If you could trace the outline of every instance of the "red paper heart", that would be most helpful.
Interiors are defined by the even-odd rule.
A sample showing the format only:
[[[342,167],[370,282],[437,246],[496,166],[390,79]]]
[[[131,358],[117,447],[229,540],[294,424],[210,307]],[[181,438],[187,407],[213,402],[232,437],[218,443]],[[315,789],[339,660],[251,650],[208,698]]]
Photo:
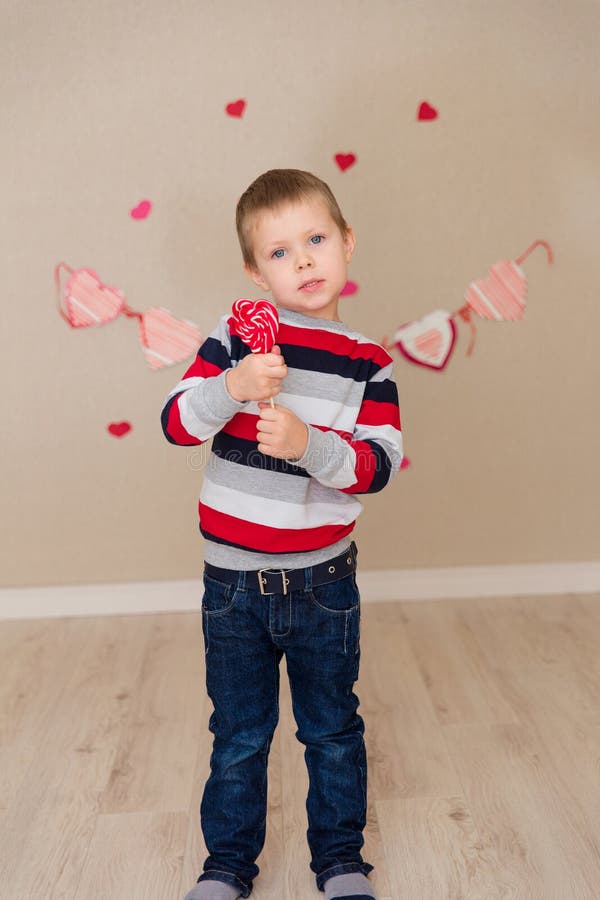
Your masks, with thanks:
[[[152,308],[143,314],[140,324],[140,335],[147,363],[153,370],[181,362],[196,352],[201,341],[201,332],[195,324],[186,320],[180,320],[176,318],[167,310],[163,308]]]
[[[246,105],[246,101],[242,99],[226,104],[226,110],[227,114],[233,117],[241,117],[243,114]]]
[[[130,210],[130,214],[131,218],[138,220],[144,219],[148,216],[150,212],[152,207],[152,203],[147,200],[142,200],[137,206]]]
[[[418,120],[422,121],[427,120],[432,120],[438,118],[438,111],[428,103],[425,101],[420,104],[418,112]]]
[[[340,296],[347,296],[355,294],[358,290],[358,284],[352,281],[347,281],[345,285],[340,294]]]
[[[339,153],[335,155],[335,160],[339,167],[341,171],[344,171],[355,163],[357,158],[355,154],[351,153],[347,154],[341,154]]]
[[[454,347],[457,335],[456,328],[450,314],[444,310],[436,310],[420,319],[402,326],[395,333],[394,340],[401,353],[409,360],[420,365],[441,371],[446,367]]]
[[[132,427],[130,423],[126,421],[110,423],[107,429],[109,433],[116,437],[122,437],[130,431]]]

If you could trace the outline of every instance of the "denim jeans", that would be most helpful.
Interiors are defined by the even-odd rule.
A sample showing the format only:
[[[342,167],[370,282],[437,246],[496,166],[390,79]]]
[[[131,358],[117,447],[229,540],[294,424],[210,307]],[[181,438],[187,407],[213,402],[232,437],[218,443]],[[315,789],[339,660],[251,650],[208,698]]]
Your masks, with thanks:
[[[206,687],[214,708],[208,726],[214,736],[208,777],[200,806],[202,832],[209,855],[198,880],[220,880],[236,886],[244,898],[249,896],[259,869],[255,862],[263,847],[266,833],[268,755],[279,716],[279,663],[285,652],[297,738],[303,744],[310,785],[306,804],[308,822],[307,839],[318,890],[331,876],[352,872],[369,873],[374,867],[361,858],[367,807],[367,766],[363,720],[357,712],[359,700],[352,688],[359,675],[360,647],[360,596],[353,572],[335,582],[313,586],[311,566],[305,569],[304,588],[284,594],[261,595],[257,582],[246,583],[247,573],[240,570],[236,584],[221,583],[205,573],[202,618],[206,667]]]

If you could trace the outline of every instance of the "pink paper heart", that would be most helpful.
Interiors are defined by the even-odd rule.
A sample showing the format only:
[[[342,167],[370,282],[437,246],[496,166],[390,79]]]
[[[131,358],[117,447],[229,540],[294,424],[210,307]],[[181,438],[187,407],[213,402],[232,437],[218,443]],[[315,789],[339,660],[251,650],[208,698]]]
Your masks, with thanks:
[[[152,203],[148,200],[143,200],[135,207],[130,210],[130,215],[132,219],[138,220],[142,220],[146,218],[149,214],[152,208]]]
[[[103,284],[94,270],[88,269],[80,269],[73,272],[64,286],[63,295],[67,318],[72,327],[81,327],[104,324],[111,321],[119,315],[125,306],[125,296],[116,289]]]
[[[132,428],[131,424],[127,421],[118,422],[110,423],[107,428],[110,434],[116,437],[122,437],[129,432]]]
[[[398,348],[407,359],[420,365],[438,370],[443,370],[448,362],[456,341],[456,327],[452,319],[451,314],[443,310],[437,310],[420,319],[400,327],[394,335],[394,340]]]
[[[473,310],[484,319],[493,319],[498,321],[515,320],[522,320],[526,297],[527,286],[525,273],[515,261],[501,261],[490,268],[488,277],[470,283],[465,294],[465,298]]]
[[[348,280],[340,293],[340,296],[347,296],[355,294],[358,290],[358,284],[352,281]]]
[[[355,163],[357,159],[356,155],[352,153],[345,154],[337,153],[334,158],[339,167],[341,171],[344,171]]]
[[[438,116],[438,110],[425,101],[420,104],[418,111],[418,120],[423,121],[436,119]]]
[[[143,314],[139,324],[141,339],[147,363],[153,370],[176,364],[186,359],[196,352],[201,342],[201,333],[197,326],[190,321],[177,319],[167,310],[163,308],[151,308]]]
[[[246,101],[242,99],[226,104],[226,110],[227,114],[233,117],[241,117],[245,109]]]

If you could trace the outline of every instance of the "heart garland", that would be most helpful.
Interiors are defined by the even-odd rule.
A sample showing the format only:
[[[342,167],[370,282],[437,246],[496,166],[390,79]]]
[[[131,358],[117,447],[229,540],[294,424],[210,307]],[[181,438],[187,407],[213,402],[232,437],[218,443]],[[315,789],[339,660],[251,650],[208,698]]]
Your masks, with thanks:
[[[75,270],[61,262],[55,268],[55,276],[58,310],[63,319],[73,328],[87,327],[106,324],[121,315],[138,318],[139,324],[139,334],[146,360],[152,370],[174,365],[185,360],[195,353],[201,341],[201,332],[193,322],[177,319],[167,310],[161,307],[152,308],[143,313],[138,312],[127,306],[123,293],[115,288],[105,285],[94,270],[86,268]],[[61,291],[60,278],[61,268],[71,273]],[[66,309],[61,308],[61,298]]]
[[[516,261],[502,261],[492,266],[487,277],[470,283],[465,293],[466,303],[453,313],[443,310],[437,310],[419,319],[401,326],[395,331],[392,344],[384,337],[381,344],[389,351],[395,347],[411,362],[440,371],[445,368],[453,351],[457,335],[455,319],[459,318],[471,325],[471,339],[465,355],[470,356],[473,350],[476,330],[472,317],[472,312],[485,319],[499,321],[516,321],[522,318],[525,305],[527,286],[526,276],[519,264],[538,246],[546,247],[549,263],[553,263],[553,250],[545,240],[536,240]]]

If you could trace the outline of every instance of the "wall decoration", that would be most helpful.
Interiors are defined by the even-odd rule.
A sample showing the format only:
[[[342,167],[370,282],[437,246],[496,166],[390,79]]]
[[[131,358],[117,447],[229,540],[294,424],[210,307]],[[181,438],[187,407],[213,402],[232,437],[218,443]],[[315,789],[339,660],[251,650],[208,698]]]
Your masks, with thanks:
[[[111,435],[115,437],[120,438],[124,436],[132,430],[132,424],[126,421],[118,422],[111,423],[107,426],[107,430]]]
[[[246,102],[243,98],[238,100],[233,102],[228,103],[225,108],[226,111],[229,116],[241,118],[245,110]]]
[[[358,285],[356,282],[348,280],[340,293],[340,296],[349,296],[357,293],[358,289]]]
[[[549,265],[553,262],[553,250],[545,240],[537,240],[516,260],[502,261],[491,266],[487,277],[469,283],[465,293],[466,303],[453,313],[443,310],[437,310],[417,320],[400,326],[394,334],[392,344],[385,336],[380,343],[389,351],[395,347],[411,362],[440,371],[445,368],[453,351],[457,334],[454,320],[460,319],[471,326],[471,337],[466,353],[468,357],[473,352],[476,328],[472,317],[474,313],[484,319],[499,321],[516,321],[522,319],[526,298],[527,284],[525,272],[521,268],[521,264],[534,249],[540,246],[546,248]]]
[[[456,327],[450,314],[443,310],[437,310],[414,322],[401,326],[394,335],[394,340],[398,349],[408,360],[427,367],[442,370],[447,365],[455,344],[457,335]]]
[[[428,121],[436,119],[439,115],[438,110],[425,101],[423,101],[418,108],[417,117],[418,121]]]
[[[344,171],[354,164],[357,160],[356,154],[351,153],[345,154],[337,153],[334,158],[337,164],[341,171]]]
[[[95,271],[89,268],[75,270],[62,261],[55,268],[55,281],[58,312],[71,328],[79,328],[107,324],[121,315],[138,319],[140,339],[146,360],[150,368],[154,370],[180,363],[196,353],[201,340],[201,332],[193,322],[176,319],[167,309],[156,307],[141,313],[128,307],[122,291],[104,284]],[[60,282],[61,270],[65,270],[70,275],[62,288]],[[61,308],[61,299],[65,308]]]
[[[152,207],[151,201],[147,200],[142,200],[137,206],[130,210],[130,216],[135,220],[143,220],[147,218],[151,211]]]

